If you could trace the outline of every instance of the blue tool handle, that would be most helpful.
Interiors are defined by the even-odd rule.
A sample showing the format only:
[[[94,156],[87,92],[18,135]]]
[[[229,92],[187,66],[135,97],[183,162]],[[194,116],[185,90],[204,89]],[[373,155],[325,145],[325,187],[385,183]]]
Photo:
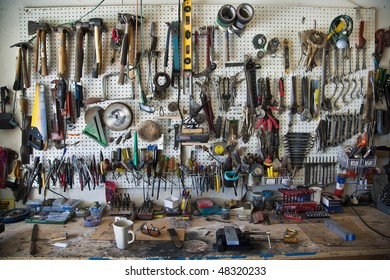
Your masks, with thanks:
[[[42,150],[44,146],[44,143],[42,135],[36,127],[30,127],[30,129],[28,133],[28,139],[27,144],[38,150]]]

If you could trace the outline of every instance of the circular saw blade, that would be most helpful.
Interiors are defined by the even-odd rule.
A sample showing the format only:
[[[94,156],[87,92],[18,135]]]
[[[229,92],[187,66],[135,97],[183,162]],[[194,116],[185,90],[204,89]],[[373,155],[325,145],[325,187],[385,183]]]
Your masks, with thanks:
[[[116,102],[111,104],[104,110],[103,119],[108,128],[109,128],[116,131],[121,131],[127,129],[132,123],[133,119],[133,115],[131,110],[129,106],[123,103],[119,102]]]

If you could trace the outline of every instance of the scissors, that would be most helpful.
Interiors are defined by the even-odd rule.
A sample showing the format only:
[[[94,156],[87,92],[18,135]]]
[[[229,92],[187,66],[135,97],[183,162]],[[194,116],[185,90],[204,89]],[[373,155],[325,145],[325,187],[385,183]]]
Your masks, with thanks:
[[[383,53],[385,48],[390,46],[390,29],[387,30],[383,29],[378,29],[375,33],[375,44],[376,42],[375,51],[375,59],[378,65],[379,65]]]

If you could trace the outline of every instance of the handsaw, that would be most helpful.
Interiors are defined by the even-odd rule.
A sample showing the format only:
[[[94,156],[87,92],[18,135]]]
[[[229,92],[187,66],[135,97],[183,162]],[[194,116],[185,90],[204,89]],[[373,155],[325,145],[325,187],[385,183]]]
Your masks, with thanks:
[[[46,150],[48,143],[47,118],[46,114],[45,95],[45,85],[37,83],[36,85],[34,101],[31,124],[30,129],[28,135],[28,144],[34,148],[38,150]]]

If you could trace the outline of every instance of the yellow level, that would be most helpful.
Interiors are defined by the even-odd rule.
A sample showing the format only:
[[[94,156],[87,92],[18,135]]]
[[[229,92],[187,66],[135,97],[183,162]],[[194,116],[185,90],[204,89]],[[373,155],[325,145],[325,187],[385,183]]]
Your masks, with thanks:
[[[186,72],[192,71],[192,0],[184,0],[183,3],[183,43],[182,48],[183,56],[183,71]]]

